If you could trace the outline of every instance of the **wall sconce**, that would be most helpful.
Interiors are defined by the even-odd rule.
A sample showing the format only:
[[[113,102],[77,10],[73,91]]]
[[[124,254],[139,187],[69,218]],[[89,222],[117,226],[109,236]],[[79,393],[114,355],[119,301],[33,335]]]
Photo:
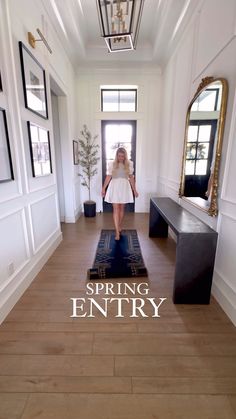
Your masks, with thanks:
[[[107,45],[109,52],[113,52],[134,50],[136,47],[142,12],[144,4],[144,0],[96,0],[98,12],[101,34]]]
[[[47,41],[42,33],[38,27],[37,30],[37,31],[40,37],[40,39],[35,39],[31,32],[28,32],[28,41],[32,48],[35,48],[35,43],[41,41],[42,41],[50,53],[52,54],[52,51]]]

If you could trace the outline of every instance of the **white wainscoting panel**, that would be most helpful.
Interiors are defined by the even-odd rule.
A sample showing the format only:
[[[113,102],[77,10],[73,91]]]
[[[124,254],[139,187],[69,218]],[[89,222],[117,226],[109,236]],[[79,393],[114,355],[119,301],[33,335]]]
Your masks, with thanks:
[[[0,223],[0,229],[1,233],[0,238],[0,246],[1,250],[0,255],[0,290],[5,286],[7,282],[11,281],[14,276],[22,269],[29,260],[30,255],[29,252],[29,246],[26,226],[25,213],[24,209],[22,208],[1,216]]]
[[[217,271],[227,284],[229,289],[230,287],[236,294],[236,279],[235,275],[236,269],[236,260],[235,256],[236,242],[236,218],[233,218],[224,213],[221,213],[219,223],[219,234],[218,241],[216,258],[215,267],[216,273]]]
[[[214,270],[214,275],[212,289],[212,293],[223,309],[234,324],[236,327],[236,295],[235,288],[232,288],[230,284],[227,281],[222,275],[222,273],[215,271]]]
[[[55,193],[52,193],[45,197],[37,200],[29,205],[30,215],[31,232],[32,236],[33,250],[34,254],[41,248],[60,227],[58,216],[58,210],[57,199]]]

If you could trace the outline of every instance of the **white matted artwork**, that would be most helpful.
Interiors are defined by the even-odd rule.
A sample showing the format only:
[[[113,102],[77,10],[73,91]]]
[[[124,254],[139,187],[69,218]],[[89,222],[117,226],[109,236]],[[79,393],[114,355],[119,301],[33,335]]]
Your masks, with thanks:
[[[34,177],[38,177],[48,175],[52,173],[51,155],[50,146],[49,131],[37,125],[27,121],[29,140],[30,151],[31,159],[32,172]]]
[[[19,42],[22,77],[24,94],[25,106],[28,109],[46,119],[48,118],[47,99],[46,84],[45,71],[39,62],[35,58],[22,42]]]

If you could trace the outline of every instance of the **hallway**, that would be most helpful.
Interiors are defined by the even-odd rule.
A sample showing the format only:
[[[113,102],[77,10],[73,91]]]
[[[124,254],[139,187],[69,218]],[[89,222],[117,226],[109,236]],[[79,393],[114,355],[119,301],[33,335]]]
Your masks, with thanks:
[[[63,240],[52,256],[0,327],[0,419],[7,419],[154,419],[197,418],[232,419],[236,417],[236,330],[213,298],[209,306],[175,305],[171,301],[175,255],[175,242],[171,239],[148,239],[148,214],[126,214],[124,228],[137,228],[144,260],[149,273],[149,278],[121,279],[120,282],[149,282],[149,297],[167,298],[160,308],[160,318],[129,318],[130,310],[126,305],[124,318],[116,319],[113,310],[106,319],[98,311],[95,318],[71,318],[72,308],[70,297],[86,297],[86,271],[92,265],[101,228],[112,228],[112,214],[97,214],[96,218],[80,218],[76,224],[62,224]],[[102,293],[96,298],[104,297]],[[148,313],[152,315],[151,306]]]

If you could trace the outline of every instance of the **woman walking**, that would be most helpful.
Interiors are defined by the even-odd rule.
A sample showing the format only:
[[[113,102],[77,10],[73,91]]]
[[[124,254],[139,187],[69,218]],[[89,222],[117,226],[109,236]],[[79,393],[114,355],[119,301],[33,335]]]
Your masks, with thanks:
[[[135,197],[138,197],[138,193],[136,189],[134,176],[133,175],[134,168],[133,167],[133,162],[128,159],[127,152],[124,147],[119,147],[116,152],[115,160],[109,163],[107,173],[102,190],[102,196],[105,197],[105,201],[113,204],[113,218],[116,232],[115,236],[115,240],[120,240],[121,226],[124,215],[124,207],[126,203],[130,203],[134,202],[133,193]],[[107,191],[105,190],[108,185]]]

